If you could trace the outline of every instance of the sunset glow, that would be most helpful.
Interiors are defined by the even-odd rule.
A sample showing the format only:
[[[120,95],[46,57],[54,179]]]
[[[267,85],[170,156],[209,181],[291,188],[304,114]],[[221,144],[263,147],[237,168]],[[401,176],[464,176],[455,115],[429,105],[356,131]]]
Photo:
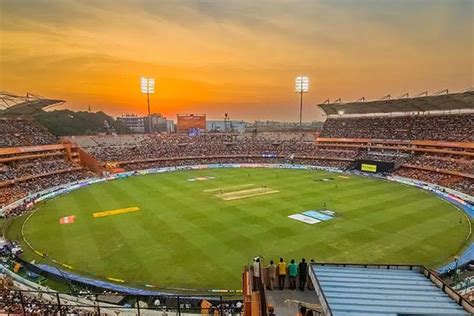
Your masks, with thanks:
[[[152,97],[152,110],[175,119],[177,113],[206,113],[212,118],[222,118],[226,112],[234,119],[254,120],[259,119],[298,120],[299,100],[294,91],[294,80],[297,75],[308,75],[310,79],[309,93],[305,95],[304,121],[322,119],[314,105],[328,99],[353,100],[363,96],[370,100],[387,94],[396,95],[446,89],[459,90],[473,85],[473,1],[405,1],[256,1],[250,0],[228,1],[79,1],[73,0],[39,1],[0,0],[0,90],[21,94],[29,92],[67,101],[62,107],[85,111],[90,105],[93,111],[103,110],[112,115],[127,113],[146,114],[146,96],[140,92],[140,77],[154,77],[156,81],[155,93]]]

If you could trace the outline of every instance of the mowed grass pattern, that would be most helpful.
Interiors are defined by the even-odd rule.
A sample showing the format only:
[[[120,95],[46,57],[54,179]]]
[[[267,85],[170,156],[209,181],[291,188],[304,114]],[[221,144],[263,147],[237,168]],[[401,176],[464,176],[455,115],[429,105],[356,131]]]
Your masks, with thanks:
[[[471,223],[453,206],[422,190],[385,181],[353,176],[348,179],[339,178],[337,174],[320,171],[259,169],[209,169],[132,177],[86,187],[43,204],[25,225],[25,236],[37,250],[48,254],[48,260],[54,259],[74,267],[75,271],[100,278],[113,277],[135,284],[151,284],[164,287],[239,289],[242,267],[254,256],[261,255],[267,260],[283,257],[287,260],[304,258],[330,262],[393,263],[413,263],[435,267],[448,260],[460,251],[468,234]],[[212,189],[247,184],[264,185],[281,192],[226,202],[217,196],[218,192],[203,192]],[[322,207],[325,201],[328,209],[337,211],[337,217],[331,221],[310,225],[287,218],[288,215]],[[93,219],[94,212],[138,206],[139,211]],[[19,219],[10,229],[9,236],[19,239],[21,223]],[[59,217],[76,215],[76,223],[67,225],[59,225]],[[215,180],[188,182],[187,178],[213,176]],[[28,259],[43,260],[28,250],[25,255]],[[330,177],[335,180],[325,182],[313,180]]]

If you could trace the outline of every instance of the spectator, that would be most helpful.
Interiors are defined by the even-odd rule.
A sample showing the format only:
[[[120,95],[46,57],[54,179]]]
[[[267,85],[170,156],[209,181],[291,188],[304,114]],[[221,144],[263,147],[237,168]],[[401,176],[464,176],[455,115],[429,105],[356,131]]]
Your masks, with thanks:
[[[253,289],[255,292],[258,288],[257,285],[259,281],[260,283],[260,258],[256,258],[255,260],[254,258],[253,269]]]
[[[201,303],[201,314],[204,315],[210,315],[210,310],[212,306],[212,305],[208,300],[204,299],[203,299]]]
[[[285,285],[286,273],[287,275],[286,266],[286,262],[284,262],[283,258],[280,258],[279,262],[277,266],[278,272],[278,277],[280,290],[283,290]]]
[[[296,289],[296,279],[298,275],[298,265],[296,264],[294,259],[291,259],[291,261],[289,265],[288,266],[289,279],[290,285],[290,289]]]
[[[301,305],[299,309],[299,311],[297,315],[298,316],[306,316],[307,310],[307,308],[303,305]]]
[[[269,290],[273,290],[274,284],[276,277],[276,270],[277,268],[272,259],[267,267],[268,275],[268,288]]]
[[[268,311],[268,316],[276,316],[275,312],[274,311],[274,306],[271,304],[269,304],[267,309]]]
[[[299,289],[302,291],[304,291],[307,279],[307,275],[308,269],[307,262],[306,264],[305,258],[302,258],[301,262],[300,262],[298,267],[299,273]]]

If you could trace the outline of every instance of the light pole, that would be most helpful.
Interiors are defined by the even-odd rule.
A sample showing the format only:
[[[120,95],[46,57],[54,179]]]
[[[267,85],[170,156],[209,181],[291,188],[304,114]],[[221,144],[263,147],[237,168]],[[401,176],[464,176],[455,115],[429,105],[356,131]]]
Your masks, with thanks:
[[[147,96],[147,99],[148,117],[149,133],[152,133],[151,111],[150,108],[150,94],[154,94],[155,90],[155,80],[154,78],[150,78],[142,77],[141,80],[141,93],[145,94],[146,92]]]
[[[303,93],[307,93],[309,89],[309,78],[306,76],[297,76],[295,80],[295,92],[300,94],[300,105],[299,126],[301,130],[302,128],[302,118],[303,98]]]

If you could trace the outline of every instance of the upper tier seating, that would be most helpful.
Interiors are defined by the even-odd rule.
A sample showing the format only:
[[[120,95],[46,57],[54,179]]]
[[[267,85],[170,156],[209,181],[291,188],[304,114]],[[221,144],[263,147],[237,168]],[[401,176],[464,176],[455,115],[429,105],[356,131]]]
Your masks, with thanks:
[[[43,127],[33,120],[23,119],[12,119],[0,118],[0,148],[5,147],[10,147],[31,146],[53,144],[57,142],[57,139]]]
[[[330,118],[325,122],[324,127],[320,135],[321,137],[340,138],[359,138],[382,139],[411,140],[430,140],[449,141],[470,142],[474,142],[474,114],[461,114],[457,115],[431,115],[399,116],[343,118]]]

